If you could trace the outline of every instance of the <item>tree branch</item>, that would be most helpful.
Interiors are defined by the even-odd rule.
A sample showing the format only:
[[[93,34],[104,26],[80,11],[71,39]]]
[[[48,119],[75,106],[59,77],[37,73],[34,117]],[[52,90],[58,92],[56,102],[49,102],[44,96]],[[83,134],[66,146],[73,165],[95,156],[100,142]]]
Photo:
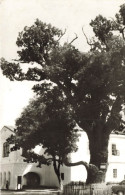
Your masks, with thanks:
[[[36,68],[29,68],[26,74],[25,73],[25,78],[28,80],[30,80],[33,81],[31,80],[36,81],[41,81],[45,79],[46,79],[46,75],[45,72],[42,71],[42,70],[35,67]]]
[[[61,38],[65,35],[66,31],[66,28],[64,31],[57,41],[58,42],[59,42]]]
[[[116,29],[117,30],[121,33],[124,40],[125,40],[124,33],[125,27]],[[111,18],[116,25],[118,25],[118,24],[111,16]],[[114,30],[114,29],[113,28],[113,30]]]
[[[121,106],[123,99],[123,97],[119,95],[116,97],[116,99],[112,107],[110,116],[109,117],[105,125],[106,131],[107,129],[110,134],[112,130],[118,128],[120,122],[119,117],[120,119],[120,114],[119,114],[121,110]]]
[[[90,169],[94,169],[94,170],[98,171],[98,169],[95,165],[91,164],[86,163],[88,162],[83,161],[79,161],[74,163],[70,162],[69,161],[66,157],[66,159],[64,161],[65,166],[71,167],[72,166],[77,166],[81,165],[85,166],[86,170],[89,171]]]
[[[75,32],[76,37],[68,44],[72,44],[78,37],[76,33]]]
[[[73,101],[73,97],[68,89],[62,84],[58,81],[52,80],[52,81],[56,83],[60,89],[62,89],[67,97],[69,97],[69,101]]]
[[[124,32],[125,28],[125,27],[121,29],[119,29],[119,30],[122,35],[123,39],[125,40]]]
[[[83,28],[82,26],[82,31],[86,39],[88,45],[90,45],[92,49],[92,46],[94,46],[94,44],[90,43],[87,36],[86,35],[83,29]]]

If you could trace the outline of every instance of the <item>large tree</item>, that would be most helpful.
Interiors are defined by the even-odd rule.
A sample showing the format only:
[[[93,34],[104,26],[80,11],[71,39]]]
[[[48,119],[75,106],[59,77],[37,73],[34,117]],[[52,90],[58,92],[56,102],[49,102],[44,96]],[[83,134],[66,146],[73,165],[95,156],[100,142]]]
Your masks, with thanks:
[[[24,157],[24,161],[29,163],[38,163],[38,167],[42,167],[42,163],[43,164],[50,166],[52,163],[60,185],[61,183],[60,166],[64,164],[70,167],[70,156],[71,152],[77,152],[77,147],[76,142],[79,136],[78,129],[74,120],[72,120],[72,112],[68,106],[66,105],[61,91],[59,91],[56,87],[52,87],[54,88],[46,91],[46,94],[41,95],[30,101],[29,105],[25,108],[21,115],[16,121],[15,134],[10,136],[7,140],[10,143],[15,145],[11,149],[11,151],[17,150],[21,148],[23,149],[22,157]],[[35,153],[34,148],[39,145],[43,149],[39,154]],[[87,166],[86,162],[84,165]],[[50,84],[45,84],[48,85]]]
[[[49,83],[44,83],[46,86],[46,93],[40,89],[40,90],[36,97],[30,101],[29,105],[27,106],[16,121],[15,130],[15,134],[10,136],[7,140],[9,144],[15,144],[11,147],[11,151],[17,150],[22,148],[22,156],[24,157],[24,161],[28,163],[38,163],[37,166],[41,168],[43,164],[50,166],[49,165],[53,164],[54,170],[57,176],[60,186],[61,184],[61,176],[60,171],[61,166],[65,165],[70,167],[73,166],[84,165],[87,170],[91,168],[93,171],[97,171],[96,167],[92,165],[90,166],[84,161],[72,162],[71,157],[71,152],[76,152],[78,148],[77,146],[77,142],[79,138],[80,134],[80,129],[77,124],[75,120],[73,120],[73,111],[69,104],[67,104],[65,96],[62,92],[57,86],[53,86]],[[39,154],[35,153],[34,148],[39,145],[42,150]],[[51,85],[51,90],[49,89]]]
[[[107,163],[108,157],[108,142],[110,134],[113,130],[117,130],[124,125],[121,114],[125,102],[125,40],[124,36],[125,24],[125,5],[122,5],[119,12],[114,19],[107,19],[99,14],[90,24],[96,36],[89,41],[83,30],[83,32],[90,47],[90,51],[86,53],[81,52],[73,46],[73,40],[69,43],[60,44],[60,40],[63,35],[61,30],[36,20],[33,26],[24,28],[23,32],[19,33],[16,43],[20,49],[18,52],[18,62],[12,62],[10,63],[3,59],[1,61],[1,66],[4,75],[5,75],[11,80],[20,80],[18,81],[26,80],[39,81],[39,83],[32,88],[38,94],[42,94],[46,96],[46,92],[49,88],[50,92],[54,83],[57,90],[61,91],[62,95],[65,98],[60,100],[62,103],[65,99],[66,106],[72,110],[72,118],[87,134],[89,139],[90,159],[90,164],[96,165],[100,171],[100,163]],[[93,182],[97,179],[95,175],[93,178],[91,169],[88,169],[88,177],[87,182]],[[29,63],[30,67],[25,74],[20,67],[25,66],[25,63]],[[51,81],[50,85],[45,85],[46,80]],[[101,176],[104,180],[105,171],[103,171]]]

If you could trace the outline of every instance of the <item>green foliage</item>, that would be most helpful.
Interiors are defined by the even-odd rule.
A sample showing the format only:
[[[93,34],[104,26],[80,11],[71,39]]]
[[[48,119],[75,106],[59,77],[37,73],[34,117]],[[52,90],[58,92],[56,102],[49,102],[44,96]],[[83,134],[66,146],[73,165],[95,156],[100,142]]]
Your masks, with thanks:
[[[119,11],[123,21],[123,25],[125,25],[125,4],[124,4],[120,6],[120,10]]]
[[[125,103],[125,39],[124,35],[125,27],[125,4],[120,7],[119,12],[114,19],[108,19],[100,15],[95,18],[90,24],[96,36],[90,42],[90,51],[83,53],[81,52],[73,46],[73,42],[69,43],[60,44],[60,39],[63,34],[62,31],[38,20],[37,19],[33,26],[24,28],[23,32],[19,33],[17,40],[17,44],[20,49],[18,52],[19,56],[18,63],[10,63],[3,59],[1,61],[1,69],[3,70],[3,74],[12,80],[22,80],[43,81],[33,87],[34,92],[38,95],[37,99],[32,101],[28,107],[24,111],[16,123],[17,127],[17,134],[19,138],[19,143],[26,146],[28,150],[38,144],[43,144],[48,154],[61,156],[62,160],[64,156],[77,148],[75,144],[77,136],[73,129],[77,123],[81,128],[85,130],[88,136],[90,144],[90,152],[91,156],[90,163],[100,167],[97,163],[96,157],[98,157],[98,162],[107,161],[107,149],[109,136],[112,130],[121,130],[124,125],[122,118],[121,112]],[[30,67],[26,73],[23,72],[21,68],[22,63],[29,63]],[[104,159],[102,154],[106,154]]]
[[[29,150],[33,149],[37,145],[42,145],[45,150],[45,154],[50,155],[54,158],[55,157],[57,157],[61,159],[62,163],[66,156],[72,152],[77,150],[76,140],[77,142],[78,138],[78,135],[76,127],[75,129],[76,123],[72,118],[72,110],[66,105],[65,101],[66,100],[62,101],[64,99],[63,95],[57,87],[53,87],[53,89],[46,91],[46,93],[47,94],[38,96],[37,98],[31,101],[29,105],[23,112],[20,118],[17,119],[16,124],[17,128],[16,129],[16,141],[17,139],[20,146],[21,147],[26,149],[24,150]]]
[[[104,42],[113,35],[112,30],[112,21],[110,20],[108,20],[104,17],[100,15],[96,17],[94,21],[93,19],[90,24],[93,28],[93,30],[95,34],[95,36],[99,38],[100,41],[102,41],[102,43],[106,43]]]
[[[45,63],[49,56],[49,54],[55,46],[59,45],[58,44],[57,40],[62,34],[61,30],[51,26],[51,24],[42,23],[41,21],[37,19],[35,23],[30,27],[25,27],[23,32],[19,33],[19,35],[16,42],[17,46],[21,48],[20,52],[19,50],[18,52],[19,56],[19,60],[25,62],[29,63],[30,62],[36,62],[41,64]]]

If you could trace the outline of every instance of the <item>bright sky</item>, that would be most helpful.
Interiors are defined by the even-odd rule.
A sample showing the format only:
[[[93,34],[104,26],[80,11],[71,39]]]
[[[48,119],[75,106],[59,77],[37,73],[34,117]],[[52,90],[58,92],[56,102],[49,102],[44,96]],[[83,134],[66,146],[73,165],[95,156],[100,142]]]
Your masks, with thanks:
[[[67,32],[64,38],[70,42],[75,36],[76,32],[79,38],[73,43],[82,51],[87,50],[87,46],[85,38],[82,33],[82,26],[84,26],[84,29],[88,37],[91,37],[92,31],[89,27],[89,22],[97,16],[95,15],[101,14],[107,17],[114,17],[115,13],[119,11],[119,6],[124,3],[124,0],[0,0],[0,44],[1,42],[0,51],[0,57],[3,57],[8,60],[15,59],[17,56],[16,52],[17,50],[16,44],[16,40],[18,33],[23,30],[24,26],[29,26],[33,24],[36,18],[39,18],[42,22],[50,23],[55,26],[64,30],[66,27]],[[14,125],[15,119],[20,116],[20,114],[25,106],[27,105],[29,100],[33,95],[31,89],[32,83],[26,82],[11,82],[5,77],[4,77],[0,71],[0,93],[1,91],[0,100],[0,128],[4,125]]]

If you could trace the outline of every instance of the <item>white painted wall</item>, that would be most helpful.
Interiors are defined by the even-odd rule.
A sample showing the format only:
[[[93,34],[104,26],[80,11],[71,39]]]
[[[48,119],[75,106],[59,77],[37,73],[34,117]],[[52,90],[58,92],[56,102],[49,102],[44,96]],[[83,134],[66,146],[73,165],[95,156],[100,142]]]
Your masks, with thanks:
[[[79,137],[79,141],[77,143],[78,147],[78,151],[76,153],[72,153],[71,156],[72,162],[85,161],[89,163],[90,159],[89,147],[89,143],[88,138],[85,132],[80,132],[81,136]],[[85,182],[87,177],[87,172],[84,166],[82,165],[78,165],[80,166],[71,167],[71,181],[81,181]]]
[[[108,167],[106,175],[106,179],[105,182],[119,182],[125,179],[125,135],[115,134],[111,134],[110,136],[108,148]],[[73,162],[74,162],[82,160],[88,162],[89,162],[90,158],[89,147],[89,143],[88,138],[85,132],[81,132],[81,136],[78,143],[78,149],[77,153],[75,153],[71,154],[72,163]],[[86,181],[87,176],[87,172],[83,165],[75,167],[73,167],[71,169],[71,181]],[[112,155],[112,144],[116,144],[116,149],[119,150],[120,155],[118,156],[116,156]],[[113,176],[113,169],[117,169],[117,176],[115,179]]]
[[[58,186],[58,180],[53,168],[53,165],[49,166],[47,166],[43,165],[42,168],[38,168],[37,169],[36,164],[28,164],[24,162],[22,156],[21,157],[22,151],[21,149],[17,151],[11,152],[8,157],[2,157],[3,144],[6,140],[6,139],[13,133],[4,127],[1,131],[0,133],[1,137],[0,146],[0,165],[1,163],[0,170],[0,182],[2,182],[1,187],[1,188],[5,189],[5,176],[6,174],[6,179],[7,181],[9,172],[11,173],[10,188],[11,189],[17,189],[17,178],[18,176],[22,176],[22,177],[29,172],[33,172],[37,173],[40,177],[41,181],[40,185],[47,186]],[[108,169],[106,175],[106,182],[115,182],[122,181],[125,177],[125,135],[123,135],[111,134],[110,137],[108,149],[109,153],[108,162]],[[70,182],[71,181],[86,181],[87,175],[87,174],[86,170],[84,166],[80,165],[81,166],[72,167],[70,168],[65,166],[61,167],[61,173],[64,173],[64,182],[62,183],[66,184]],[[71,161],[73,162],[77,162],[82,160],[88,162],[89,162],[90,158],[89,147],[89,143],[88,138],[85,132],[80,132],[81,136],[77,144],[78,144],[78,150],[76,153],[72,153],[71,156]],[[116,144],[116,149],[120,151],[120,155],[116,156],[112,155],[112,144]],[[35,149],[35,153],[41,154],[43,153],[43,149],[39,146],[38,145]],[[113,169],[117,169],[117,178],[113,178]],[[25,185],[25,181],[24,179],[22,185]],[[1,176],[1,172],[2,174],[2,179]]]
[[[110,182],[111,181],[115,182],[119,182],[123,180],[124,178],[125,180],[125,135],[115,134],[111,134],[110,136],[108,148],[109,153],[108,156],[108,168],[106,176],[106,182]],[[112,144],[116,144],[116,149],[119,150],[120,155],[118,156],[112,155]],[[115,178],[113,178],[113,169],[117,169],[117,177]]]
[[[2,173],[2,179],[0,179],[0,188],[2,189],[6,189],[6,180],[8,180],[8,176],[7,178],[9,171],[11,174],[11,178],[10,182],[9,189],[17,189],[17,178],[18,176],[22,176],[22,177],[29,172],[33,172],[37,173],[40,177],[40,185],[43,186],[49,186],[58,187],[59,185],[58,180],[53,168],[53,165],[48,166],[44,165],[42,165],[42,168],[35,167],[38,165],[34,163],[31,163],[27,164],[27,163],[23,161],[23,157],[21,156],[22,152],[22,149],[16,151],[10,152],[9,157],[4,157],[2,156],[3,150],[3,143],[5,143],[7,138],[13,133],[5,127],[0,131],[1,142],[0,143],[0,163],[1,167],[0,172],[0,177]],[[61,166],[61,172],[64,173],[64,182],[62,183],[66,184],[70,182],[71,180],[70,176],[71,174],[71,169],[68,167],[63,166],[62,168]],[[45,151],[39,146],[38,146],[35,148],[35,152],[39,154],[41,154]],[[22,185],[26,185],[25,180],[22,180]],[[10,148],[12,146],[11,144]],[[5,177],[6,174],[6,179]]]

